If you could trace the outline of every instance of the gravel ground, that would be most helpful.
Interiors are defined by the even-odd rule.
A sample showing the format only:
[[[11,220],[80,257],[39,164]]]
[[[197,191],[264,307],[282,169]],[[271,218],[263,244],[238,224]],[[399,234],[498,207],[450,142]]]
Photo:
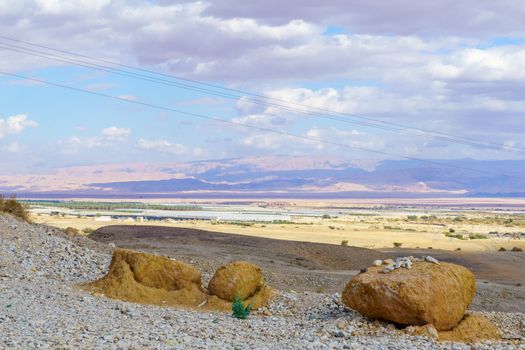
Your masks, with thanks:
[[[367,319],[343,306],[337,294],[329,295],[310,292],[280,292],[267,309],[252,314],[248,320],[237,320],[227,314],[189,311],[132,304],[89,294],[78,289],[74,284],[98,278],[104,274],[110,261],[110,248],[79,238],[72,239],[56,229],[20,222],[10,217],[0,215],[0,349],[7,349],[364,349],[525,349],[525,313],[486,313],[504,332],[506,338],[522,338],[495,343],[481,343],[473,346],[459,343],[437,343],[428,338],[410,336],[386,323]]]

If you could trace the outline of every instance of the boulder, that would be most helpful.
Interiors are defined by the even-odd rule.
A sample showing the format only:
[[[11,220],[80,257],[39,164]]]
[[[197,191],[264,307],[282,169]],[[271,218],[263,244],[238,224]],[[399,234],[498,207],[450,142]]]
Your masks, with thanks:
[[[122,249],[116,249],[113,254],[108,274],[99,280],[87,284],[83,287],[95,293],[121,300],[140,303],[173,306],[196,306],[206,301],[206,295],[202,289],[200,272],[191,265],[160,256]]]
[[[422,326],[430,323],[439,331],[450,330],[461,321],[476,292],[475,279],[472,273],[464,267],[448,263],[442,263],[438,264],[427,261],[417,261],[409,268],[401,268],[385,274],[385,268],[376,266],[370,267],[367,271],[356,276],[349,282],[343,292],[342,298],[344,303],[351,308],[370,318],[381,319],[394,322],[403,325],[413,325]]]
[[[238,297],[242,300],[244,300],[252,296],[264,286],[264,277],[261,268],[251,263],[240,261],[230,263],[219,268],[215,273],[209,283],[208,290],[211,295],[214,295],[224,300],[231,301]]]
[[[267,306],[273,294],[273,290],[265,285],[264,277],[261,268],[251,263],[241,261],[237,261],[224,265],[217,270],[209,283],[208,288],[209,295],[206,304],[203,308],[213,310],[230,311],[235,298],[240,298],[244,305],[251,305],[253,309],[258,309]]]

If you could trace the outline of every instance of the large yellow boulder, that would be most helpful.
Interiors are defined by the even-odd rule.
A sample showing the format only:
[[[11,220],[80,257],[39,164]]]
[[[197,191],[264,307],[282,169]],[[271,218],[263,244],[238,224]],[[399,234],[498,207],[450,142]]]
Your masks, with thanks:
[[[87,284],[82,287],[97,293],[113,298],[131,302],[171,306],[180,306],[193,307],[205,302],[206,296],[201,286],[201,273],[191,265],[160,256],[122,249],[116,249],[113,254],[108,274],[99,280]]]
[[[262,288],[264,284],[264,277],[261,268],[251,263],[240,261],[230,263],[219,268],[215,273],[209,283],[208,288],[209,293],[227,301],[232,301],[236,298],[244,300],[252,296]]]
[[[405,325],[419,325],[432,324],[439,331],[449,330],[456,326],[462,319],[476,292],[474,275],[466,268],[458,265],[447,263],[436,263],[425,261],[420,261],[410,264],[410,268],[398,268],[391,271],[386,271],[384,266],[378,266],[370,267],[367,271],[356,276],[348,283],[342,294],[342,299],[346,305],[367,317],[386,320]]]

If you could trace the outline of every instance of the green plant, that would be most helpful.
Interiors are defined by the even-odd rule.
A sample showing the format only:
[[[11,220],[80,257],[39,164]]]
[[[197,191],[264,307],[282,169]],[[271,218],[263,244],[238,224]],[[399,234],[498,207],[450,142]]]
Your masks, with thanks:
[[[232,305],[232,316],[239,319],[246,319],[249,315],[252,309],[252,305],[251,304],[246,307],[244,305],[242,301],[239,297],[236,297],[233,302]]]
[[[473,234],[469,235],[469,238],[472,239],[485,239],[489,238],[485,235],[481,234]]]
[[[445,232],[445,236],[447,237],[461,239],[459,240],[463,240],[465,239],[462,234],[456,234],[448,232]]]
[[[395,242],[393,243],[394,247],[398,248],[402,246],[402,243],[400,242]]]

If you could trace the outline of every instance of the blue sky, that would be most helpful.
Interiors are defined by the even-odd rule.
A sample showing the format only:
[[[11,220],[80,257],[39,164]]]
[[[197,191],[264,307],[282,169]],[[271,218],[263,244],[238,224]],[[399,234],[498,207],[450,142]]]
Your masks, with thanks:
[[[283,110],[271,105],[252,105],[241,98],[228,99],[116,75],[11,51],[0,49],[1,70],[52,82],[231,121],[237,125],[221,124],[184,115],[0,76],[0,151],[5,173],[34,173],[80,164],[170,162],[279,154],[304,155],[312,154],[357,159],[386,158],[366,149],[402,156],[438,159],[468,158],[485,159],[524,159],[525,103],[522,98],[525,88],[525,7],[519,0],[494,4],[466,1],[440,6],[405,0],[393,8],[388,1],[357,2],[349,9],[345,1],[334,1],[328,6],[315,1],[282,3],[269,1],[263,10],[258,3],[158,1],[24,1],[5,1],[0,6],[0,35],[25,41],[262,95],[344,114],[348,123]],[[492,142],[504,147],[489,148],[439,140],[429,134],[405,130],[390,132],[381,127],[362,126],[363,119],[351,115]],[[303,139],[247,128],[248,124],[297,135]],[[325,144],[323,140],[346,145],[350,148]],[[3,38],[0,45],[16,43]],[[15,45],[36,49],[23,43]]]

